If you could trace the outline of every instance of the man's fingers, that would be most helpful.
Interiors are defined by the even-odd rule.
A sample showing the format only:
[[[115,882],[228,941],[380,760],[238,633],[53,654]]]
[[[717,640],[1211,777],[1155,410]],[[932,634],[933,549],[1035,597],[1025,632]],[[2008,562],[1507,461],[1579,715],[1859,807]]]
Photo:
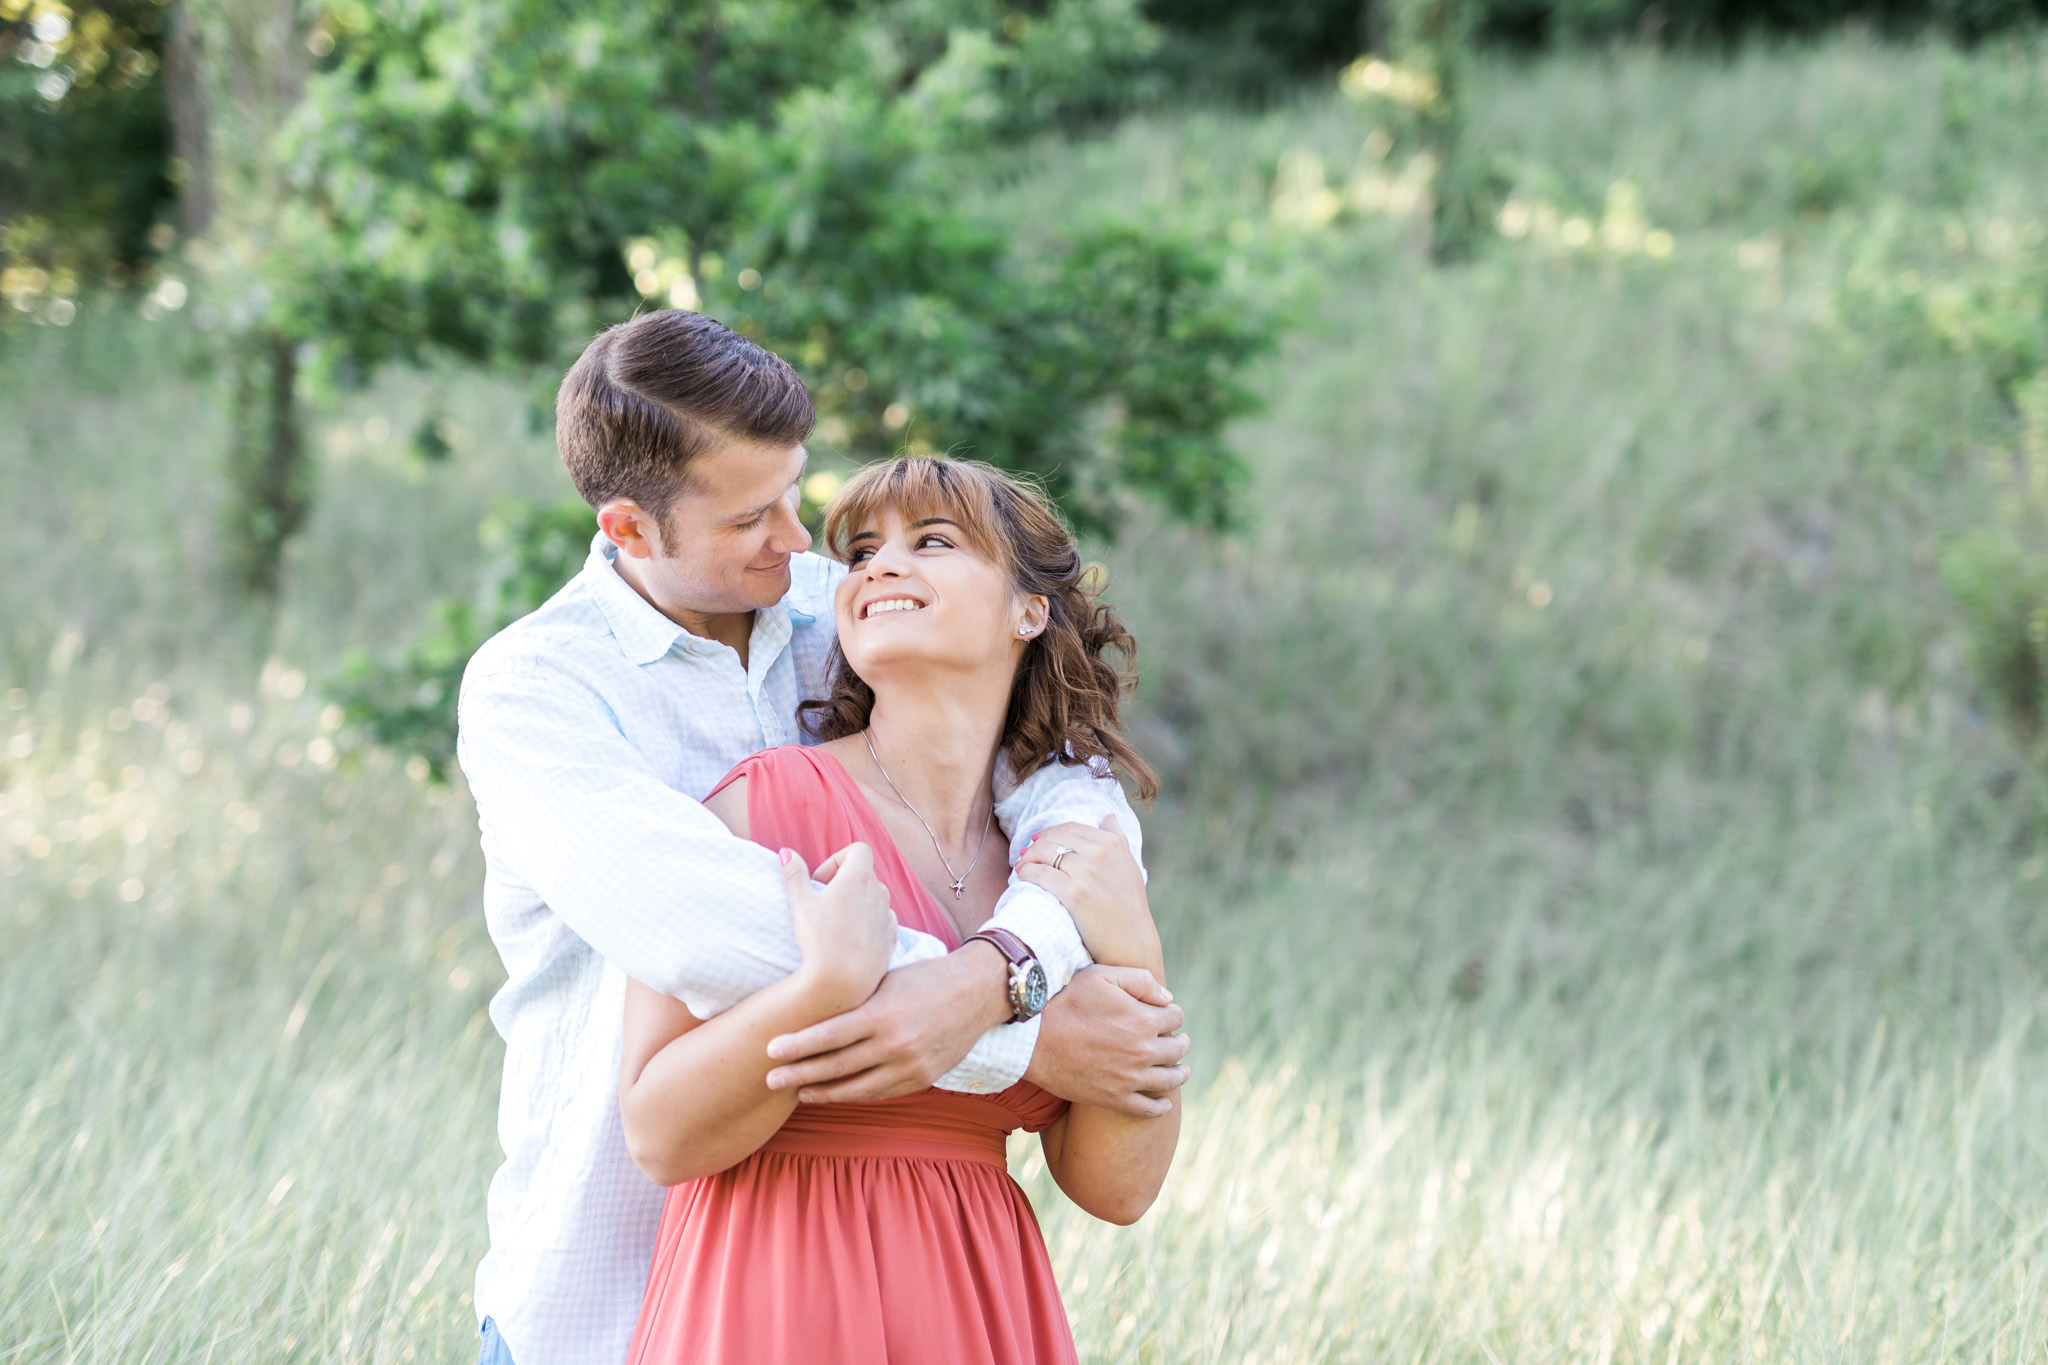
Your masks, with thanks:
[[[1167,1034],[1152,1041],[1147,1050],[1154,1066],[1174,1066],[1186,1057],[1191,1048],[1192,1041],[1186,1034]]]
[[[1173,1000],[1172,993],[1147,970],[1133,967],[1105,966],[1098,968],[1129,994],[1141,1002],[1158,1007],[1169,1007]]]
[[[879,1065],[829,1084],[807,1085],[798,1092],[799,1103],[810,1104],[873,1102],[917,1093],[930,1087],[913,1074],[898,1066]]]
[[[871,1027],[859,1009],[826,1020],[797,1032],[778,1036],[770,1040],[766,1052],[773,1061],[794,1062],[846,1048],[870,1035]]]
[[[797,1062],[773,1068],[767,1075],[767,1088],[776,1091],[785,1091],[835,1082],[874,1067],[883,1058],[878,1049],[862,1044],[808,1057]]]
[[[1140,1074],[1137,1093],[1150,1096],[1165,1096],[1185,1085],[1191,1076],[1191,1068],[1184,1065],[1153,1067]]]
[[[1118,1097],[1108,1108],[1127,1117],[1142,1119],[1151,1119],[1163,1117],[1172,1111],[1172,1100],[1167,1096],[1142,1093],[1129,1093]]]

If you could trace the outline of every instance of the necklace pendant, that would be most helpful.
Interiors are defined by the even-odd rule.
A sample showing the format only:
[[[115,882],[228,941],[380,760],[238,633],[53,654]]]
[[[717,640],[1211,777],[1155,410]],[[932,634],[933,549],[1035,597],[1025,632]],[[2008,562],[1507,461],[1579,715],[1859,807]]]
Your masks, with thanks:
[[[964,885],[965,880],[964,877],[954,881],[951,885],[957,900],[963,899]]]

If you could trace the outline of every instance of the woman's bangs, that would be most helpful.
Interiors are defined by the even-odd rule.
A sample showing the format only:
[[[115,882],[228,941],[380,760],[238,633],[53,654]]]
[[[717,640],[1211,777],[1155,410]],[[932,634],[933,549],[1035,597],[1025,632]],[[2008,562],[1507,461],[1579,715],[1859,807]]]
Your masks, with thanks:
[[[907,523],[938,517],[959,525],[976,552],[996,562],[1006,562],[1001,537],[996,533],[993,501],[988,490],[972,473],[957,464],[929,457],[905,457],[867,467],[854,475],[836,495],[826,513],[824,541],[832,554],[843,562],[848,558],[850,538],[863,531],[877,530],[885,513],[894,509]]]

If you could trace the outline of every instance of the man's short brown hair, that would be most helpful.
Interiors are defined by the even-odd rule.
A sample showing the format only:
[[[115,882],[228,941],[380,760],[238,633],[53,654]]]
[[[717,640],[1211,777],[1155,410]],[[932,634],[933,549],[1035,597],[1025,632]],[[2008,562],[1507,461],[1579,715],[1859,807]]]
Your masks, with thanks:
[[[785,360],[698,312],[668,309],[640,315],[599,333],[568,372],[557,396],[557,444],[579,493],[594,508],[621,497],[634,501],[666,531],[671,507],[687,488],[690,462],[708,447],[731,440],[795,447],[811,435],[816,413],[803,383]]]

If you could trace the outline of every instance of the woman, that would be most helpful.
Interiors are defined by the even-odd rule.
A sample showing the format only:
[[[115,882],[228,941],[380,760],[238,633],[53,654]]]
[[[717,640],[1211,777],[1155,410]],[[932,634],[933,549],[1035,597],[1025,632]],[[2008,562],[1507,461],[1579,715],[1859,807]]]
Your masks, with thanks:
[[[737,832],[820,869],[871,861],[894,909],[828,922],[798,909],[799,971],[708,1022],[637,982],[629,988],[620,1101],[629,1146],[644,1169],[671,1190],[631,1358],[635,1365],[817,1361],[1013,1365],[1075,1361],[1075,1349],[1033,1213],[1006,1170],[1004,1136],[1019,1127],[1040,1134],[1048,1170],[1077,1205],[1112,1222],[1134,1222],[1157,1196],[1177,1140],[1179,1110],[1147,1120],[1063,1102],[1025,1081],[987,1098],[935,1090],[878,1104],[803,1106],[766,1086],[768,1040],[854,1008],[880,984],[899,920],[957,947],[986,920],[1009,879],[1000,831],[988,857],[997,755],[1022,778],[1056,753],[1121,767],[1148,799],[1156,789],[1150,770],[1116,730],[1125,676],[1103,654],[1132,654],[1130,635],[1085,584],[1075,543],[1037,491],[980,463],[900,458],[860,472],[827,510],[825,543],[849,565],[835,600],[840,651],[830,699],[809,706],[817,747],[771,749],[738,766],[705,803]],[[1096,961],[1164,973],[1158,935],[1135,885],[1129,895],[1081,904],[1075,921]],[[1040,843],[1025,860],[1048,864],[1059,854]]]

